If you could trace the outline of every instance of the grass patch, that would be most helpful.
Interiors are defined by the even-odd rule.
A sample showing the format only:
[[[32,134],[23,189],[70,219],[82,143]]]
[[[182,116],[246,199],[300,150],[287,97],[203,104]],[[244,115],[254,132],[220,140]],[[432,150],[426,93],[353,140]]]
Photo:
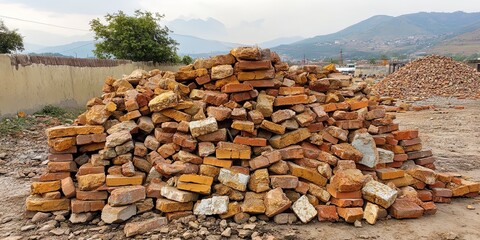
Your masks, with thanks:
[[[84,111],[84,109],[68,109],[62,108],[52,105],[47,105],[40,110],[36,112],[32,115],[28,115],[25,117],[20,117],[16,116],[14,117],[4,118],[0,120],[0,135],[9,135],[17,133],[22,131],[26,129],[33,129],[38,124],[43,124],[47,126],[51,126],[63,124],[68,123],[73,123],[74,119]]]
[[[34,113],[34,115],[44,115],[56,118],[62,122],[63,123],[72,123],[74,119],[84,111],[83,109],[67,109],[61,108],[57,106],[51,105],[46,105],[39,111]]]
[[[16,133],[21,131],[24,129],[32,128],[37,122],[37,119],[36,119],[32,117],[28,116],[24,118],[12,117],[14,118],[5,118],[0,121],[0,134],[7,135]]]

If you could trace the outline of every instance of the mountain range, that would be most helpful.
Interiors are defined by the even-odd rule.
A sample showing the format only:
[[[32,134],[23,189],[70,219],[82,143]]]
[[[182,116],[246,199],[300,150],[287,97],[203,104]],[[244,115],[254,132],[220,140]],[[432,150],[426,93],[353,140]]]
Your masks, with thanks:
[[[368,58],[377,57],[381,55],[394,56],[424,53],[433,53],[447,55],[459,54],[468,56],[480,52],[480,13],[452,12],[454,13],[421,12],[398,16],[376,15],[332,34],[320,35],[305,39],[298,36],[285,37],[276,39],[258,44],[261,48],[270,48],[278,53],[285,59],[296,60],[305,58],[312,59],[327,59],[332,58],[337,59],[341,50],[345,58]],[[245,45],[241,43],[234,43],[208,39],[208,36],[214,37],[222,34],[226,31],[221,23],[214,19],[208,19],[204,21],[180,20],[171,23],[171,28],[176,32],[169,35],[179,43],[178,50],[179,55],[189,55],[193,57],[205,57],[228,52],[231,48]],[[26,51],[38,53],[57,53],[68,56],[79,57],[93,57],[94,41],[80,41],[58,46],[43,47],[36,45],[26,44]],[[214,31],[208,35],[203,32],[187,31],[189,25],[202,26],[201,30],[210,25]]]
[[[419,12],[421,13],[407,14],[396,17],[381,15],[374,16],[335,33],[308,38],[291,44],[283,45],[271,48],[283,56],[295,59],[305,58],[314,59],[337,58],[341,49],[346,58],[353,57],[360,57],[364,58],[378,56],[382,54],[389,55],[411,54],[423,52],[450,54],[455,54],[454,49],[446,51],[439,46],[447,44],[451,45],[456,43],[459,39],[463,39],[462,35],[467,35],[476,36],[476,51],[479,52],[479,39],[478,34],[480,27],[480,13],[467,13],[463,12],[443,13],[435,13]],[[475,49],[469,49],[472,51],[465,51],[464,54],[472,54]]]

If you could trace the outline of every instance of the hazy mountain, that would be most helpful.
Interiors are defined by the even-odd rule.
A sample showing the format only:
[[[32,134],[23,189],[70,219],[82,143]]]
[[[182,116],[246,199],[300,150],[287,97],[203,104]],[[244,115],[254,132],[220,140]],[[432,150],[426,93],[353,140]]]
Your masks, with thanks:
[[[38,53],[36,54],[43,53],[58,53],[67,56],[82,58],[90,58],[94,56],[92,52],[95,48],[94,44],[96,43],[92,40],[93,41],[81,41],[73,42],[68,44],[53,46],[45,47],[29,52]]]
[[[421,13],[408,14],[395,17],[382,15],[374,16],[335,33],[317,36],[300,41],[291,44],[278,46],[272,49],[287,57],[299,59],[305,57],[310,59],[319,58],[337,58],[341,49],[345,57],[360,57],[377,56],[381,54],[411,53],[423,51],[434,46],[440,42],[450,39],[467,32],[480,28],[480,13],[467,13],[463,12],[443,13],[433,13],[419,12]]]
[[[278,46],[284,44],[290,44],[299,41],[303,40],[305,38],[298,36],[293,36],[291,37],[286,37],[278,38],[268,41],[260,43],[259,46],[263,48],[270,48]]]
[[[224,38],[227,34],[227,29],[223,23],[213,18],[207,18],[206,20],[200,19],[187,19],[189,20],[181,19],[176,19],[167,23],[168,28],[173,31],[174,34],[194,36],[201,38],[210,39],[216,39],[220,38],[220,39]]]

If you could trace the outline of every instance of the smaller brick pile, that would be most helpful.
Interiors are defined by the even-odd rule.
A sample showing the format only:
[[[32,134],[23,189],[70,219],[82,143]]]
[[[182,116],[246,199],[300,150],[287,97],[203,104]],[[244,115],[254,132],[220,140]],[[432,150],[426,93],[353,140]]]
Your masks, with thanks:
[[[394,122],[397,107],[383,106],[369,96],[364,84],[352,85],[350,78],[336,73],[332,67],[321,68],[317,66],[291,67],[281,61],[275,53],[257,48],[236,48],[229,54],[199,60],[175,73],[155,70],[150,72],[137,71],[122,79],[106,78],[102,97],[91,99],[87,104],[88,110],[77,118],[75,126],[59,126],[47,130],[49,151],[47,172],[32,184],[32,194],[26,201],[27,211],[44,211],[71,210],[70,222],[80,222],[100,211],[102,220],[107,224],[123,222],[140,213],[151,211],[163,215],[143,222],[128,223],[125,228],[126,235],[131,236],[157,228],[171,220],[190,215],[213,215],[241,223],[248,220],[251,214],[283,225],[298,220],[306,224],[316,217],[319,221],[344,221],[352,223],[364,219],[371,224],[388,215],[399,219],[420,217],[425,214],[435,214],[435,203],[450,202],[452,197],[478,195],[480,184],[464,180],[457,176],[435,172],[434,159],[431,151],[423,149],[417,130],[399,130],[399,125]]]
[[[409,63],[392,74],[385,78],[373,87],[374,91],[378,92],[381,96],[389,96],[402,99],[413,98],[426,98],[436,96],[444,96],[467,97],[469,98],[480,97],[480,74],[474,69],[463,63],[455,61],[451,58],[447,57],[433,55],[418,59]]]

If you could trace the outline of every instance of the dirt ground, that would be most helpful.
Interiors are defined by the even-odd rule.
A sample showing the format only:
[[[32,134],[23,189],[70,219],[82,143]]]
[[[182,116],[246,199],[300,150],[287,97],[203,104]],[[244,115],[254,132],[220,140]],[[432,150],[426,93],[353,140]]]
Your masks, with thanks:
[[[40,173],[40,169],[45,168],[46,150],[46,141],[43,132],[44,126],[40,125],[29,129],[13,137],[0,136],[0,239],[123,239],[123,234],[121,230],[122,226],[111,226],[103,227],[97,224],[79,225],[66,224],[69,221],[58,221],[59,225],[75,235],[69,234],[58,236],[41,233],[41,222],[37,227],[24,215],[24,202],[29,193],[30,177]],[[438,204],[438,210],[435,215],[409,220],[398,220],[392,219],[380,221],[375,225],[370,225],[364,221],[361,228],[345,223],[319,223],[315,221],[309,224],[275,225],[269,223],[257,229],[260,234],[265,232],[280,239],[480,239],[480,198],[462,199],[455,199],[451,204]],[[437,160],[436,165],[438,171],[444,171],[460,173],[472,180],[480,181],[480,112],[480,100],[463,100],[443,98],[433,98],[415,104],[435,106],[435,110],[413,111],[397,114],[397,122],[400,123],[401,129],[418,128],[423,142],[424,149],[432,149]],[[145,236],[145,238],[164,237],[169,240],[171,235],[157,235]],[[462,105],[466,108],[462,110],[453,109],[454,105]],[[476,210],[467,210],[466,205],[473,205]]]

